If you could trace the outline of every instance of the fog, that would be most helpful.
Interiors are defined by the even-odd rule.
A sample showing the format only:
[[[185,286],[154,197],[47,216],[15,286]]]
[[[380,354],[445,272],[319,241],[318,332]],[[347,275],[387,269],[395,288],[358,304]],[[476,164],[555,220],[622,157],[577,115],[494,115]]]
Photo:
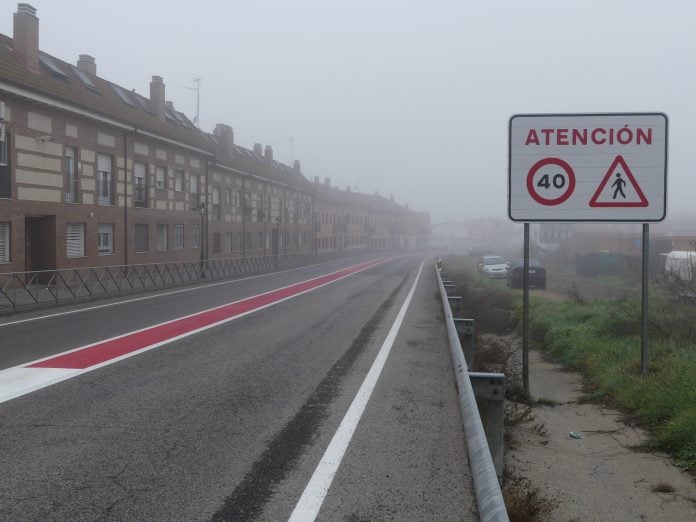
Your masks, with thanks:
[[[432,222],[480,216],[505,217],[507,206],[507,124],[514,113],[662,111],[670,118],[668,213],[689,209],[695,184],[691,179],[696,119],[693,21],[696,5],[689,1],[653,2],[632,0],[605,2],[512,1],[482,2],[448,1],[418,2],[353,0],[349,2],[306,1],[198,2],[131,1],[107,2],[64,0],[57,2],[33,0],[40,22],[40,49],[73,64],[82,52],[96,57],[98,75],[147,96],[151,75],[162,75],[174,106],[193,119],[196,105],[192,77],[200,76],[200,126],[210,133],[217,122],[232,125],[237,143],[250,148],[255,141],[273,146],[276,159],[286,163],[300,159],[305,176],[330,177],[333,185],[390,195],[414,209],[430,212]],[[11,36],[15,2],[4,2],[0,31]]]

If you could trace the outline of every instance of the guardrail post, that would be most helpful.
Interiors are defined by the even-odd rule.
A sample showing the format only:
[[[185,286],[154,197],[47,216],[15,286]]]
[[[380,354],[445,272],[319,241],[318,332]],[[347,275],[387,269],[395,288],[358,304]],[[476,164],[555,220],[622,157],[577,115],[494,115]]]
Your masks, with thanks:
[[[498,479],[502,480],[503,465],[504,435],[504,407],[505,375],[500,373],[469,372],[469,376],[476,399],[493,461]]]
[[[463,298],[460,296],[449,296],[449,294],[447,298],[449,303],[453,318],[456,317],[461,317],[463,310]]]
[[[456,330],[459,336],[463,352],[468,366],[470,366],[475,352],[475,347],[474,340],[475,336],[474,319],[457,318],[453,318]]]

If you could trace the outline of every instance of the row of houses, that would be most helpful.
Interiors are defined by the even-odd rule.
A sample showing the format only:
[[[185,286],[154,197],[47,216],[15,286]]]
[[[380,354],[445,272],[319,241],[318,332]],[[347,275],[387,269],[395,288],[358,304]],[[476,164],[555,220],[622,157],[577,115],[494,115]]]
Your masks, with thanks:
[[[274,159],[272,147],[256,143],[251,150],[236,144],[232,127],[219,123],[211,134],[201,130],[167,100],[164,78],[153,75],[147,97],[98,76],[95,58],[82,54],[73,65],[39,50],[39,21],[33,6],[21,2],[13,16],[13,37],[0,35],[0,272],[11,272],[83,267],[347,250],[423,248],[429,234],[429,214],[413,211],[375,193],[370,195],[334,188],[327,177],[322,184],[316,175],[311,182],[303,174],[298,160],[291,167]]]

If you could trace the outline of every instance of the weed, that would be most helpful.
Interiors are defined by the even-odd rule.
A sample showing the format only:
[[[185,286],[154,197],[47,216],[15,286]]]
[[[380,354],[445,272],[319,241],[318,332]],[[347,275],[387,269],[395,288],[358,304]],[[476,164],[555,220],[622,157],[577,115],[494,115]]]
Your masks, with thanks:
[[[551,511],[553,505],[551,501],[543,496],[538,488],[533,487],[526,479],[506,477],[502,489],[503,496],[510,521],[513,522],[531,522],[540,520]]]

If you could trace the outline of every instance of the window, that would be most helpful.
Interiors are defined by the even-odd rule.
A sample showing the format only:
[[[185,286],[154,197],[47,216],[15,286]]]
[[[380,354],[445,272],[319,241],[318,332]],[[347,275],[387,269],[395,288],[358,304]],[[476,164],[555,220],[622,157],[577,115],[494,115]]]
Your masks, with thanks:
[[[98,205],[113,205],[112,192],[112,156],[98,154],[97,159],[97,177]]]
[[[196,224],[191,226],[191,247],[199,247],[200,245],[200,234],[199,225]]]
[[[0,263],[6,263],[10,261],[10,222],[0,222]]]
[[[179,192],[183,191],[184,183],[184,172],[181,170],[175,170],[174,173],[174,190]]]
[[[114,253],[114,224],[104,224],[100,223],[98,226],[98,255],[108,255]]]
[[[259,232],[257,233],[258,237],[258,246],[259,248],[263,248],[264,246],[264,234],[263,232]]]
[[[66,223],[66,254],[68,258],[75,258],[84,257],[84,223]]]
[[[233,233],[226,233],[225,236],[225,253],[229,253],[233,251]]]
[[[139,162],[134,162],[134,206],[139,207],[148,207],[147,181],[147,165]]]
[[[235,192],[234,202],[234,206],[238,207],[241,205],[242,197],[242,192],[243,191],[239,190]]]
[[[173,227],[173,249],[180,249],[184,248],[184,226],[181,224],[174,224]]]
[[[77,190],[78,186],[77,182],[76,155],[76,148],[67,146],[65,149],[65,162],[66,184],[66,190],[65,199],[66,203],[77,203]]]
[[[191,174],[189,182],[190,193],[189,202],[190,210],[194,211],[198,210],[199,206],[198,187],[199,183],[197,175]]]
[[[212,215],[211,219],[214,221],[220,221],[220,188],[214,187],[212,191]]]
[[[212,250],[214,254],[220,253],[221,251],[221,234],[219,233],[213,233],[212,236],[213,241]]]
[[[244,197],[244,203],[243,216],[245,221],[251,221],[251,210],[252,212],[250,196],[251,195],[247,194]]]
[[[135,224],[135,252],[147,252],[149,249],[149,226],[146,224]]]
[[[4,141],[0,141],[0,198],[11,198],[11,180],[10,157],[10,134],[6,132]]]
[[[167,171],[166,167],[158,166],[156,168],[156,174],[155,185],[157,189],[166,189],[166,177]]]
[[[242,248],[243,241],[243,237],[241,232],[237,232],[237,240],[235,245],[235,249],[236,251],[240,251]]]
[[[225,191],[225,205],[228,207],[232,205],[232,191],[228,189],[226,190]]]
[[[168,246],[167,242],[168,238],[167,235],[167,225],[158,224],[156,227],[156,242],[155,247],[157,251],[163,251],[167,250]]]

